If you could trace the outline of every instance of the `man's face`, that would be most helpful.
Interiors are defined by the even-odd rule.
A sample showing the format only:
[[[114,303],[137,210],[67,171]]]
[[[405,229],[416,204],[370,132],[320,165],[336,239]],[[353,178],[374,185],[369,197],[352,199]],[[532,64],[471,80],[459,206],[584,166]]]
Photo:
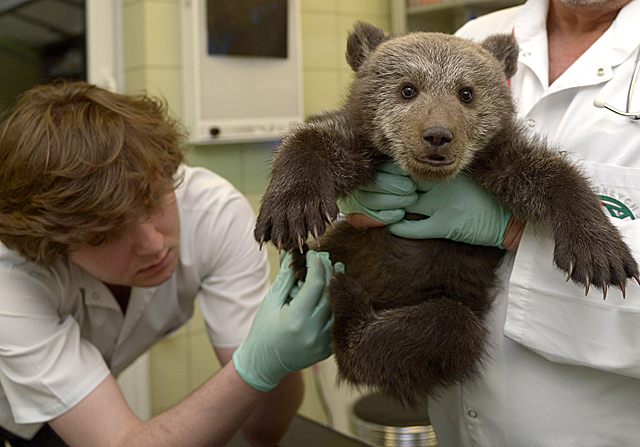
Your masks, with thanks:
[[[175,271],[179,258],[179,244],[180,230],[179,213],[175,195],[173,191],[165,195],[147,218],[125,229],[122,234],[99,245],[82,244],[70,247],[69,259],[106,284],[139,287],[152,287],[160,285],[169,279]]]

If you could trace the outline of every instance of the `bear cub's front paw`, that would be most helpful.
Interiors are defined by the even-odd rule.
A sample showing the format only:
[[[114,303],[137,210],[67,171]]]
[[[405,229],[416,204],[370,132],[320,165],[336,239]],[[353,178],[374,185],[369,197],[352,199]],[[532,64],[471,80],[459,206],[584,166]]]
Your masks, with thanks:
[[[625,298],[626,280],[634,278],[640,284],[638,266],[628,247],[622,240],[618,232],[613,228],[608,232],[601,228],[596,232],[589,234],[583,232],[579,235],[575,233],[564,237],[556,235],[556,243],[554,253],[554,261],[556,265],[567,273],[567,281],[571,280],[585,287],[585,296],[589,291],[590,287],[593,286],[603,291],[603,296],[606,300],[608,287],[618,287]]]
[[[290,249],[296,247],[301,251],[305,240],[311,233],[316,239],[324,233],[327,223],[332,224],[338,214],[338,208],[335,199],[329,194],[323,194],[318,191],[305,192],[305,190],[292,191],[290,187],[280,193],[267,193],[263,200],[257,220],[254,237],[261,244],[270,241],[279,249]]]

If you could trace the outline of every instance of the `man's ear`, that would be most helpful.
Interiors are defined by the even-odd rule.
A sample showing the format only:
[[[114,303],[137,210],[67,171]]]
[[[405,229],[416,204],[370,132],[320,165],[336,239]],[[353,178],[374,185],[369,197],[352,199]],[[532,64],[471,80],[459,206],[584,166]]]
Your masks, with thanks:
[[[517,71],[517,66],[519,47],[513,35],[511,34],[495,34],[487,37],[480,45],[494,55],[502,65],[507,78],[508,79],[512,77]]]
[[[347,41],[347,46],[346,57],[347,61],[354,71],[357,71],[362,64],[371,53],[383,42],[391,38],[382,29],[366,22],[360,21],[356,23],[354,30],[350,34]]]

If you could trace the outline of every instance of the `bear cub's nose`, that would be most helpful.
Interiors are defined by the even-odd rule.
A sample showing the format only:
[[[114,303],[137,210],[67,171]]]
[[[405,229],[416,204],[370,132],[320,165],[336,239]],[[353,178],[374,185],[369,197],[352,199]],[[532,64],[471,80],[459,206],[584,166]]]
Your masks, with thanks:
[[[423,130],[422,135],[423,140],[428,144],[434,147],[443,147],[450,143],[453,139],[453,134],[448,128],[441,126],[433,126]]]

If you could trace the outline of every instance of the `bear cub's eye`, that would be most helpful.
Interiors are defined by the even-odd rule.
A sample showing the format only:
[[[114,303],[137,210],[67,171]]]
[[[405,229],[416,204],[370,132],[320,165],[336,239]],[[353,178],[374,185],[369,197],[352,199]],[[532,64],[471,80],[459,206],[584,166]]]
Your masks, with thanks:
[[[417,95],[418,92],[416,88],[415,88],[411,85],[404,85],[401,91],[402,96],[406,99],[408,99],[412,98]]]
[[[461,89],[458,94],[459,94],[459,97],[462,102],[467,103],[471,102],[471,101],[473,97],[473,92],[471,88],[466,87],[466,88]]]

